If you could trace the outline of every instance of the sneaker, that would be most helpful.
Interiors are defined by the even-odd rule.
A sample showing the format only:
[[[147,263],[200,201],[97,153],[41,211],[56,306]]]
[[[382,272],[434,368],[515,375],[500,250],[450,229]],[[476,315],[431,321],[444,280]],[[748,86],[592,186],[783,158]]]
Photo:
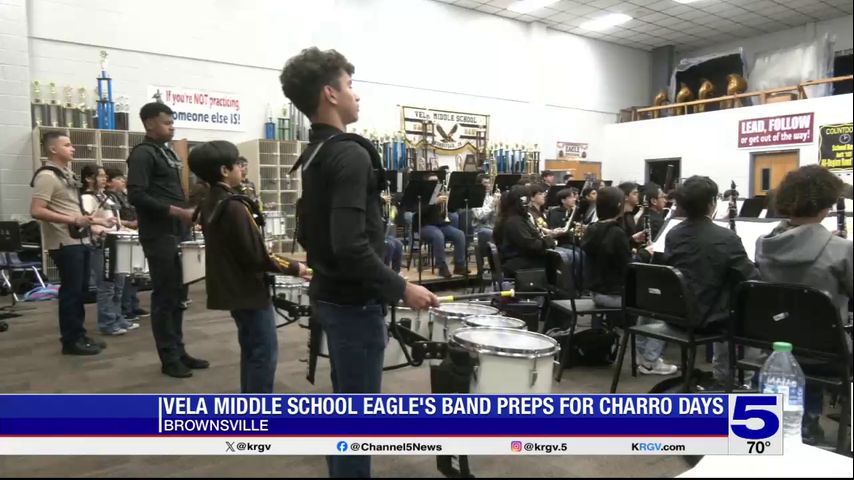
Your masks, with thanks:
[[[139,308],[133,311],[133,315],[136,317],[146,317],[150,316],[150,313],[143,309]]]
[[[138,320],[138,317],[134,314],[123,313],[122,316],[125,322],[133,322]]]
[[[470,271],[465,268],[465,266],[455,266],[453,271],[454,275],[470,275],[471,273]]]
[[[62,350],[62,354],[67,355],[95,355],[100,353],[101,349],[96,345],[85,340],[85,338],[82,338],[72,344],[63,345]]]
[[[192,300],[188,299],[179,303],[179,308],[182,310],[187,310],[192,303]]]
[[[176,378],[187,378],[192,376],[193,374],[191,370],[181,362],[172,362],[165,364],[163,364],[161,370],[163,374]]]
[[[438,268],[438,272],[439,276],[440,276],[447,279],[452,277],[452,275],[450,271],[447,266],[448,265],[443,265]]]
[[[649,363],[644,361],[638,362],[638,370],[643,374],[652,375],[650,374],[659,375],[670,375],[674,374],[678,371],[678,367],[675,365],[665,363],[662,358],[658,358],[655,362]]]
[[[140,328],[140,324],[135,322],[129,321],[127,323],[123,324],[121,328],[122,328],[128,331],[134,330]]]
[[[123,335],[127,333],[127,329],[119,327],[115,327],[115,328],[108,330],[101,330],[100,334],[104,335],[109,336],[118,336]]]

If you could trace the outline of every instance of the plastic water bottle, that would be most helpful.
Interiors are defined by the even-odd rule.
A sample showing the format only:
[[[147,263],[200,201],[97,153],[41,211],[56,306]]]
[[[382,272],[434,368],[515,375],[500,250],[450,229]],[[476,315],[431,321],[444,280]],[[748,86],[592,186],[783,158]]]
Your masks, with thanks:
[[[792,344],[785,342],[774,342],[773,351],[764,364],[759,373],[759,383],[762,394],[783,394],[783,435],[786,442],[801,442],[801,428],[804,409],[804,400],[805,378],[802,370],[792,353]]]

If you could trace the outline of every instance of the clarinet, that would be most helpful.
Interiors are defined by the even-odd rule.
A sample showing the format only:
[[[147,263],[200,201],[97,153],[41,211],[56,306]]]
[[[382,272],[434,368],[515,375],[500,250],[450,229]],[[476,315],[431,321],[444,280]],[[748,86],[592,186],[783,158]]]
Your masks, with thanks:
[[[645,246],[649,246],[652,242],[652,233],[650,220],[649,215],[649,211],[648,198],[645,194],[643,202],[644,215],[643,218],[643,229],[645,236]]]
[[[845,219],[845,204],[844,197],[839,197],[836,204],[837,230],[837,235],[843,238],[847,238],[847,227]]]
[[[737,206],[736,199],[738,194],[734,180],[731,180],[731,189],[727,193],[729,197],[729,209],[728,213],[729,225],[730,229],[734,232],[736,231],[735,219],[737,215]]]

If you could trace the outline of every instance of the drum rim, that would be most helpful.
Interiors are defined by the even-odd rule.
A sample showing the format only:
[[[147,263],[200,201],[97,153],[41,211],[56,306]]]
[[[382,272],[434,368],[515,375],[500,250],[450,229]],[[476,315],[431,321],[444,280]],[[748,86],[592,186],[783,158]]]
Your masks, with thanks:
[[[447,317],[451,316],[460,317],[474,316],[491,315],[497,315],[501,311],[498,309],[490,305],[484,305],[475,303],[459,302],[451,302],[442,304],[438,307],[430,309],[430,313]],[[442,306],[449,306],[452,305],[461,305],[481,307],[493,310],[491,313],[482,313],[466,314],[455,312],[442,311]]]
[[[536,332],[502,327],[464,327],[454,331],[450,336],[448,343],[479,354],[490,354],[495,356],[517,358],[541,358],[555,355],[559,353],[561,348],[558,342],[553,338]],[[470,331],[487,331],[501,331],[513,334],[540,337],[547,339],[551,346],[550,350],[543,350],[535,351],[530,349],[526,349],[509,347],[500,347],[482,344],[463,339],[458,338],[458,335]]]
[[[508,328],[516,330],[521,329],[527,327],[527,323],[525,321],[515,317],[500,315],[473,315],[467,317],[463,319],[463,323],[468,327],[477,327],[500,328]],[[492,327],[485,325],[469,325],[468,322],[475,318],[496,318],[498,319],[515,321],[519,322],[519,328],[511,327],[504,327],[496,326]]]

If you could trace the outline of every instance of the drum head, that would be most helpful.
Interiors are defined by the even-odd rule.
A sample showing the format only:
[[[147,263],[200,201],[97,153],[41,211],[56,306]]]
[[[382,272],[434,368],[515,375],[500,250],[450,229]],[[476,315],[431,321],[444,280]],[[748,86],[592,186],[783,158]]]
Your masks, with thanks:
[[[294,287],[306,285],[307,286],[308,282],[301,278],[289,276],[284,276],[277,275],[275,278],[275,285],[278,287]]]
[[[470,327],[456,330],[452,334],[449,342],[467,350],[500,356],[523,357],[540,357],[551,356],[560,350],[557,341],[550,337],[534,332],[514,329],[487,327]]]
[[[494,327],[499,328],[522,329],[528,328],[526,322],[522,320],[510,317],[495,315],[477,315],[468,317],[463,320],[466,326],[475,327]]]
[[[495,315],[499,313],[498,309],[487,305],[471,303],[446,303],[435,309],[436,312],[447,315],[460,316],[485,315]]]

